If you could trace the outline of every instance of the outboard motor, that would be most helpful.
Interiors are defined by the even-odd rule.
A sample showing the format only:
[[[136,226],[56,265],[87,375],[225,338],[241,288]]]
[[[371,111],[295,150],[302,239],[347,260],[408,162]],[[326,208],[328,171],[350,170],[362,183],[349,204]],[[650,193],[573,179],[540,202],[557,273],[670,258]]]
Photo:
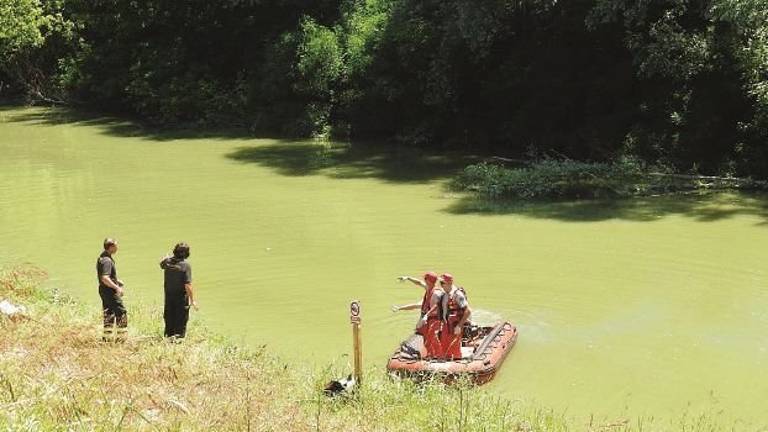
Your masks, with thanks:
[[[324,390],[324,394],[329,397],[333,397],[338,396],[344,394],[352,393],[355,389],[357,385],[356,381],[351,374],[347,377],[339,380],[333,380],[326,384]]]

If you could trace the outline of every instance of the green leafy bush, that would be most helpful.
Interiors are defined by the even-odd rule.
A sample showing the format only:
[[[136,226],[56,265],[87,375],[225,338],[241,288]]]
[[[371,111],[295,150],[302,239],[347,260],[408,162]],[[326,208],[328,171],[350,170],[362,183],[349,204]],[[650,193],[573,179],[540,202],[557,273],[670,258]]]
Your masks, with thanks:
[[[483,163],[470,165],[451,183],[455,189],[475,192],[486,198],[493,199],[527,199],[590,198],[625,197],[683,191],[737,188],[765,188],[764,182],[757,182],[750,179],[712,177],[672,174],[669,167],[658,165],[649,166],[637,158],[625,157],[612,162],[583,162],[568,160],[545,159],[536,161],[526,166],[517,168],[508,168],[497,164]]]

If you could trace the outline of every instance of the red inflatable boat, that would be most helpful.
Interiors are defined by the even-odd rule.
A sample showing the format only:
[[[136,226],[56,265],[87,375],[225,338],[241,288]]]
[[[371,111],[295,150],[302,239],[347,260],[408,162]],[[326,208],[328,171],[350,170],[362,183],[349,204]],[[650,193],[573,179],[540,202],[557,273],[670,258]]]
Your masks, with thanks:
[[[429,360],[423,358],[426,354],[421,335],[414,335],[402,343],[399,349],[393,354],[388,363],[387,368],[389,372],[404,377],[410,377],[419,379],[437,377],[448,381],[461,377],[465,377],[476,384],[480,385],[488,382],[494,377],[509,352],[516,343],[518,333],[517,328],[508,322],[501,322],[495,325],[486,327],[466,326],[462,343],[462,359],[456,360]]]

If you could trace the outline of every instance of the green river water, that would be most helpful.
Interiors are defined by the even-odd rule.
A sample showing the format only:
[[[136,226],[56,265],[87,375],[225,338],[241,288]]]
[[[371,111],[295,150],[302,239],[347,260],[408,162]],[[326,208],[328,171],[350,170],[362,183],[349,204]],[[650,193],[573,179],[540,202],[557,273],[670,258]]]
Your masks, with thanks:
[[[264,344],[289,362],[311,365],[346,364],[351,340],[348,318],[348,300],[360,299],[363,310],[364,361],[383,370],[389,354],[412,328],[416,318],[412,312],[391,313],[390,304],[418,301],[421,294],[415,286],[394,281],[401,274],[417,275],[426,270],[449,271],[466,287],[478,320],[508,319],[519,326],[521,338],[495,381],[483,389],[576,416],[650,416],[668,418],[704,412],[764,426],[768,420],[768,199],[749,195],[724,194],[705,198],[653,198],[633,201],[533,204],[477,212],[467,198],[446,192],[445,181],[458,167],[454,162],[405,153],[336,155],[315,144],[232,136],[180,137],[153,134],[126,123],[106,118],[54,114],[49,110],[6,108],[0,112],[0,265],[27,260],[46,268],[53,277],[48,285],[68,291],[95,308],[99,306],[94,266],[104,236],[119,238],[118,271],[128,286],[127,303],[162,304],[162,275],[156,262],[179,239],[190,243],[201,318],[217,330],[251,347]]]

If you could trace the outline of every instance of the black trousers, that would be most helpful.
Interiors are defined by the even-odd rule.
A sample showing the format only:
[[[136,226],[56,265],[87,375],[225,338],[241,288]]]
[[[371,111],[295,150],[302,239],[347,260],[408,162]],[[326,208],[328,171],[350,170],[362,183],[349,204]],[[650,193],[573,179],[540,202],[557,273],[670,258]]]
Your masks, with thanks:
[[[178,295],[166,293],[165,299],[164,316],[165,326],[164,335],[167,337],[185,337],[187,324],[189,317],[189,309],[187,295]]]
[[[116,326],[119,334],[116,336],[123,337],[128,323],[127,311],[122,301],[122,298],[118,296],[115,290],[107,287],[99,286],[99,294],[102,301],[104,336],[106,338],[112,336]]]

